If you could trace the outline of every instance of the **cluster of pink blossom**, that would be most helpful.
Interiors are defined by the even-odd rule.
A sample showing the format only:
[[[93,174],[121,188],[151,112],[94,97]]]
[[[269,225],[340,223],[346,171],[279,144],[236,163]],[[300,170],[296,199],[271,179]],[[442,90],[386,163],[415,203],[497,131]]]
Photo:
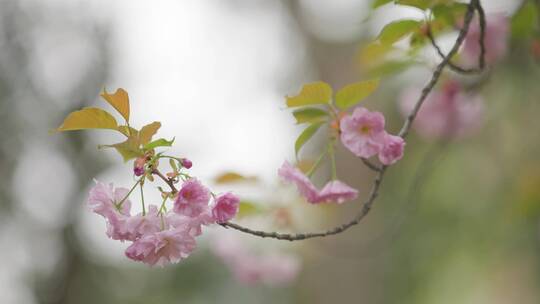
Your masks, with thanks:
[[[357,190],[338,180],[334,180],[330,181],[319,191],[306,175],[305,175],[298,169],[290,164],[286,160],[278,171],[278,175],[284,180],[295,184],[303,197],[309,202],[313,204],[334,202],[337,203],[342,203],[346,201],[353,200],[359,195]]]
[[[381,163],[385,165],[392,165],[403,157],[405,142],[401,137],[389,134],[385,130],[385,119],[381,112],[373,112],[361,107],[357,107],[352,113],[341,118],[340,123],[341,141],[345,147],[358,157],[367,158],[377,155]]]
[[[481,126],[483,110],[483,98],[479,95],[471,95],[464,91],[461,85],[457,81],[449,80],[438,88],[430,93],[417,115],[416,119],[413,125],[420,136],[428,139],[439,138],[451,138],[462,137],[475,131]],[[414,106],[418,95],[421,89],[417,88],[405,90],[400,99],[401,112],[404,116],[409,114]]]
[[[263,284],[273,286],[279,286],[286,285],[294,281],[297,276],[301,266],[298,258],[294,255],[280,252],[273,250],[258,254],[249,249],[247,245],[238,237],[229,233],[221,233],[213,239],[211,248],[215,255],[219,257],[231,271],[236,279],[240,282],[246,284]]]
[[[127,196],[129,192],[126,188],[114,188],[112,184],[106,185],[98,181],[89,193],[88,206],[96,213],[104,217],[107,222],[107,235],[114,240],[131,241],[131,245],[126,249],[125,254],[130,259],[152,265],[164,266],[169,263],[176,263],[189,256],[196,246],[195,237],[201,235],[203,225],[226,222],[234,217],[238,211],[239,205],[239,199],[233,193],[227,193],[216,196],[210,205],[211,196],[209,190],[193,177],[185,181],[176,197],[173,210],[167,211],[165,206],[158,207],[154,205],[148,206],[148,212],[131,215],[131,203]]]
[[[493,63],[506,54],[508,46],[507,42],[509,34],[509,22],[507,17],[501,14],[492,14],[487,16],[486,17],[486,23],[484,40],[485,50],[485,59],[487,63]],[[481,32],[478,17],[473,22],[465,39],[462,53],[462,59],[465,64],[469,65],[473,65],[477,63],[481,50],[479,42]]]

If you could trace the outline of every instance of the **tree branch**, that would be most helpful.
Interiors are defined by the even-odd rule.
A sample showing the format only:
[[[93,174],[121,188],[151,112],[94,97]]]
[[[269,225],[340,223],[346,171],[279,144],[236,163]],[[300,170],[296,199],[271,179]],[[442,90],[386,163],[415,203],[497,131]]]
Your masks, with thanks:
[[[221,227],[234,229],[245,233],[264,238],[270,238],[282,240],[294,241],[339,234],[356,225],[368,214],[379,193],[380,187],[382,183],[384,174],[388,166],[383,165],[380,167],[373,165],[373,167],[378,169],[368,197],[364,202],[360,211],[352,220],[343,224],[322,232],[300,233],[287,234],[287,233],[269,232],[251,229],[231,222],[221,223]],[[479,0],[471,0],[469,4],[466,12],[463,26],[452,48],[435,69],[430,80],[424,87],[420,96],[411,112],[407,117],[399,133],[402,138],[406,137],[413,121],[426,98],[436,85],[445,67],[449,66],[450,60],[457,52],[464,40],[473,17],[475,8],[480,6]],[[152,173],[157,175],[167,183],[173,191],[177,191],[171,181],[164,176],[159,171],[155,170]],[[370,162],[363,162],[369,167],[373,169]]]
[[[479,74],[484,70],[485,66],[485,56],[486,52],[485,45],[485,30],[486,26],[485,13],[480,3],[480,0],[477,0],[475,4],[475,8],[478,13],[479,18],[480,30],[480,34],[478,43],[480,47],[480,52],[478,60],[478,68],[464,68],[454,63],[450,60],[448,63],[448,67],[458,73],[465,74]],[[440,57],[444,59],[444,58],[448,56],[443,53],[439,45],[437,44],[429,23],[427,23],[427,34],[430,41],[432,45],[437,52]]]

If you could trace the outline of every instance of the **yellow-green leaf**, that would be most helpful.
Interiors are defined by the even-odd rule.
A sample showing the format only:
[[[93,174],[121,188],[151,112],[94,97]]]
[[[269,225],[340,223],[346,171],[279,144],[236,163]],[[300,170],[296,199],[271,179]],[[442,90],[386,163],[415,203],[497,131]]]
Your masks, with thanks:
[[[372,65],[379,62],[389,53],[395,50],[394,46],[387,44],[383,44],[379,41],[373,41],[361,49],[358,54],[358,62],[363,66],[367,66]]]
[[[304,108],[293,111],[293,115],[295,118],[298,124],[304,123],[308,123],[321,122],[326,121],[328,118],[328,112],[324,110],[317,108]]]
[[[163,138],[162,138],[155,140],[146,144],[143,146],[145,150],[150,150],[155,148],[158,147],[168,146],[169,148],[173,144],[175,139],[174,138],[171,140],[170,141]]]
[[[375,0],[372,4],[372,8],[374,8],[374,9],[391,2],[394,0]]]
[[[153,136],[161,126],[161,122],[153,122],[153,123],[146,125],[140,130],[139,135],[139,142],[143,145],[144,145],[151,141],[151,140]]]
[[[105,91],[100,95],[112,106],[123,116],[126,121],[129,121],[130,111],[129,99],[128,94],[124,89],[120,88],[112,95]]]
[[[300,150],[308,140],[312,138],[312,137],[317,131],[321,126],[324,123],[314,123],[308,127],[300,134],[295,143],[295,153],[297,157]]]
[[[222,174],[221,174],[215,178],[215,183],[219,184],[223,184],[239,182],[253,182],[257,180],[258,179],[254,176],[245,176],[235,172],[226,172]]]
[[[108,129],[117,130],[117,123],[114,117],[110,114],[104,110],[97,108],[84,108],[84,109],[70,113],[66,118],[62,124],[62,125],[57,128],[56,131],[68,131],[88,129]]]
[[[125,161],[138,157],[143,155],[144,153],[140,147],[138,140],[136,136],[131,136],[125,141],[120,143],[109,145],[100,145],[99,148],[113,148],[117,150],[121,155]]]
[[[425,10],[431,7],[432,3],[436,0],[395,0],[396,5],[397,4],[410,6],[418,8],[418,9]]]
[[[376,80],[371,80],[359,82],[352,84],[346,86],[337,92],[335,98],[336,105],[341,109],[346,109],[354,105],[362,100],[371,94],[375,91],[379,84],[379,79],[374,79]]]
[[[400,20],[389,23],[385,26],[381,31],[378,38],[382,44],[392,44],[417,30],[420,24],[420,22],[416,20]]]
[[[125,125],[120,125],[122,126],[118,126],[118,131],[119,131],[127,137],[133,136],[136,135],[137,135],[137,137],[139,132],[135,129],[131,127],[129,127]]]
[[[290,97],[286,97],[286,103],[288,107],[294,107],[310,105],[319,104],[327,104],[331,101],[332,93],[332,88],[326,83],[318,81],[320,82],[309,83],[304,85],[298,95]]]

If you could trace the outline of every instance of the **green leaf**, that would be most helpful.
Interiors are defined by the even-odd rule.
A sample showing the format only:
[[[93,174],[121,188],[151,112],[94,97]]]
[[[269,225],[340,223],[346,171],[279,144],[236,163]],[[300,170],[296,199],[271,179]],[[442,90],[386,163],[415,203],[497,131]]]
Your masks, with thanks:
[[[422,10],[425,10],[431,7],[433,0],[396,0],[394,1],[396,4],[410,6],[415,7]]]
[[[401,61],[395,60],[387,61],[379,65],[373,67],[368,71],[368,75],[375,77],[380,77],[399,73],[405,70],[415,64],[417,62],[410,60]]]
[[[452,28],[456,24],[463,18],[467,10],[468,4],[464,3],[459,3],[456,2],[452,3],[444,3],[433,6],[432,10],[434,18],[432,22],[432,31],[441,31],[448,28]]]
[[[309,126],[300,134],[295,143],[295,153],[297,157],[300,150],[307,141],[312,138],[312,137],[322,125],[324,123],[315,123]]]
[[[365,65],[371,65],[374,63],[380,62],[388,53],[395,50],[394,46],[387,44],[383,44],[377,40],[368,44],[361,49],[358,54],[358,59],[360,64]]]
[[[374,79],[376,80],[371,80],[359,82],[352,84],[346,86],[337,92],[335,98],[335,102],[337,107],[344,110],[356,104],[364,99],[373,93],[377,88],[379,84],[379,79]]]
[[[108,129],[117,130],[118,125],[115,119],[111,114],[104,110],[97,108],[84,108],[84,109],[70,113],[66,118],[62,124],[62,125],[57,128],[56,131],[68,131],[88,129]]]
[[[327,83],[321,82],[315,82],[306,84],[302,87],[301,91],[298,95],[290,97],[286,97],[286,103],[288,107],[296,107],[309,105],[320,104],[327,104],[331,101],[332,93],[332,88]]]
[[[405,19],[407,20],[400,20],[392,22],[386,25],[381,31],[378,37],[382,44],[392,44],[395,42],[400,40],[406,36],[412,33],[418,29],[421,22],[416,20],[411,20]]]
[[[109,145],[101,145],[97,147],[101,149],[104,148],[113,148],[117,150],[121,155],[125,162],[131,159],[137,158],[138,157],[144,155],[144,153],[140,147],[138,140],[136,136],[131,136],[125,141],[120,143]]]
[[[328,112],[324,110],[317,108],[304,108],[293,111],[293,114],[297,122],[297,124],[306,123],[323,122],[327,120],[328,116]]]
[[[257,177],[253,176],[245,176],[235,172],[226,172],[221,174],[215,178],[215,183],[220,184],[224,184],[240,182],[252,182],[257,181]]]
[[[374,9],[384,5],[393,1],[394,0],[375,0],[372,4],[372,8],[374,8]]]
[[[518,38],[525,38],[531,36],[535,31],[538,25],[538,12],[535,4],[529,1],[520,8],[515,14],[512,18],[511,23],[511,32],[513,37]]]
[[[169,159],[169,163],[171,167],[175,173],[178,172],[178,168],[176,164],[176,160],[171,158]]]
[[[173,137],[173,139],[169,141],[163,138],[159,138],[161,139],[158,139],[146,144],[143,146],[144,150],[149,150],[153,149],[157,147],[161,147],[165,146],[169,147],[173,144],[175,139]]]
[[[129,99],[128,94],[124,89],[120,88],[113,94],[108,94],[105,89],[101,96],[112,106],[123,116],[126,121],[129,121],[130,111]]]
[[[139,133],[139,140],[140,144],[144,145],[151,141],[151,140],[153,136],[158,130],[161,126],[161,122],[153,122],[153,123],[146,125],[142,127]]]

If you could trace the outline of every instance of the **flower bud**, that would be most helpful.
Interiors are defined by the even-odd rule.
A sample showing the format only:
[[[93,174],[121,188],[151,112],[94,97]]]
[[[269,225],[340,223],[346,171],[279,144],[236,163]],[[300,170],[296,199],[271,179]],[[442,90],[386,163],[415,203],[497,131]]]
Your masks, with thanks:
[[[181,160],[181,164],[184,168],[189,169],[192,167],[192,161],[186,158],[182,158]]]

